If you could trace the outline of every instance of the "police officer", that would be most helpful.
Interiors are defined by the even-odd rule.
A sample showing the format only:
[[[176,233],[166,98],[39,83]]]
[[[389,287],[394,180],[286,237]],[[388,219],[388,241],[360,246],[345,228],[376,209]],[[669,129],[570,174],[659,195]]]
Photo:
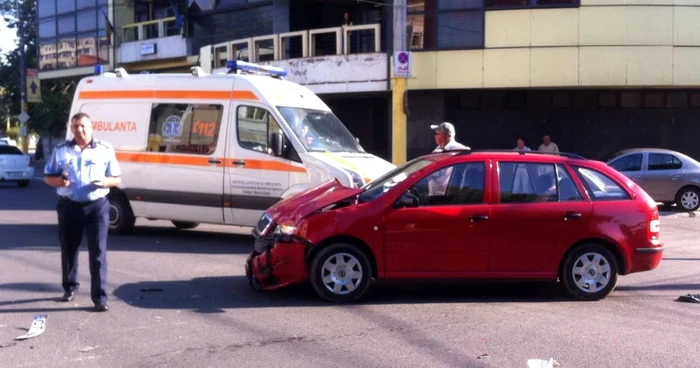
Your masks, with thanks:
[[[59,237],[61,248],[63,300],[67,302],[73,300],[75,291],[80,287],[77,279],[79,249],[84,229],[87,235],[91,281],[91,298],[94,303],[96,312],[108,311],[106,287],[107,265],[106,254],[110,204],[106,197],[110,188],[119,184],[121,174],[114,150],[109,143],[92,138],[92,122],[86,113],[77,113],[71,118],[70,128],[74,138],[57,146],[45,166],[45,183],[56,188],[59,198],[57,206]]]

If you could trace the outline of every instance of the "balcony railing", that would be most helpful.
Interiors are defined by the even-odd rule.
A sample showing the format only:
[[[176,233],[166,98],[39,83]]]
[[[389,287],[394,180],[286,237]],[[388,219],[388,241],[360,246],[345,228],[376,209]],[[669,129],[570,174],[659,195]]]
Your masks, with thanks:
[[[165,18],[142,22],[125,25],[122,29],[122,42],[124,43],[166,37],[181,34],[176,27],[176,17],[168,17],[170,18]]]
[[[225,66],[227,60],[240,60],[252,62],[269,61],[332,55],[343,55],[361,53],[376,53],[381,52],[381,37],[380,24],[368,24],[308,30],[254,37],[229,41],[213,45],[204,46],[201,50],[204,56],[201,60],[211,60],[212,68],[220,68]]]

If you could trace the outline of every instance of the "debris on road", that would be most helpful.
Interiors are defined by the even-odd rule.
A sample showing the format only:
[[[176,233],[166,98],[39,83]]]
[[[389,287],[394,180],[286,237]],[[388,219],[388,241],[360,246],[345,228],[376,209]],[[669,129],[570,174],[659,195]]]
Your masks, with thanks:
[[[48,318],[48,315],[35,315],[32,323],[27,333],[23,335],[16,337],[16,340],[24,340],[35,337],[44,333],[46,326],[46,322]]]
[[[692,303],[700,303],[700,294],[686,294],[688,295],[681,296],[676,299],[676,301]]]
[[[16,345],[16,342],[12,342],[4,344],[0,343],[0,348],[4,348],[11,347]]]
[[[143,288],[142,287],[141,292],[162,292],[165,291],[161,288]]]
[[[483,354],[477,357],[479,359],[486,359],[490,358],[490,355],[488,354]]]
[[[93,350],[97,349],[97,346],[88,346],[88,347],[78,350],[82,353],[88,352]]]
[[[552,368],[556,366],[559,366],[559,363],[557,362],[552,358],[548,360],[536,359],[529,359],[527,363],[527,367],[530,368]]]

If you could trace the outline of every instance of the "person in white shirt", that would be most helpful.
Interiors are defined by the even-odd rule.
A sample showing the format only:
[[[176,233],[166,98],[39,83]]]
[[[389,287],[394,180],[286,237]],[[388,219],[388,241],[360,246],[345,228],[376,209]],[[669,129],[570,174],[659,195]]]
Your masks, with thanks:
[[[435,141],[437,145],[436,149],[432,152],[434,153],[452,150],[470,150],[470,147],[464,145],[460,143],[455,140],[455,130],[454,125],[448,122],[444,122],[438,125],[431,125],[431,129],[434,131],[435,137]]]
[[[538,151],[543,152],[558,153],[560,152],[558,147],[556,143],[551,142],[551,139],[549,135],[545,135],[543,138],[543,142],[544,143],[539,146]]]
[[[518,151],[522,152],[527,151],[531,151],[531,149],[525,145],[524,139],[520,138],[517,141],[517,145],[514,151]]]
[[[435,141],[437,145],[433,153],[443,152],[453,150],[470,150],[470,147],[463,145],[455,140],[455,128],[450,122],[444,122],[438,125],[430,125],[435,134]],[[451,166],[440,170],[429,176],[429,196],[440,196],[445,195],[453,167]]]

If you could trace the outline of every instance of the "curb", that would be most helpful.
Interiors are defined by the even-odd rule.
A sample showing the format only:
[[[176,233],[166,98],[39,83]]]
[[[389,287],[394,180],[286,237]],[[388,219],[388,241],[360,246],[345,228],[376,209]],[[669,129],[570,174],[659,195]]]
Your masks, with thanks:
[[[661,218],[667,218],[671,217],[672,218],[700,218],[700,217],[697,212],[676,212],[664,211],[660,211],[659,214]]]

